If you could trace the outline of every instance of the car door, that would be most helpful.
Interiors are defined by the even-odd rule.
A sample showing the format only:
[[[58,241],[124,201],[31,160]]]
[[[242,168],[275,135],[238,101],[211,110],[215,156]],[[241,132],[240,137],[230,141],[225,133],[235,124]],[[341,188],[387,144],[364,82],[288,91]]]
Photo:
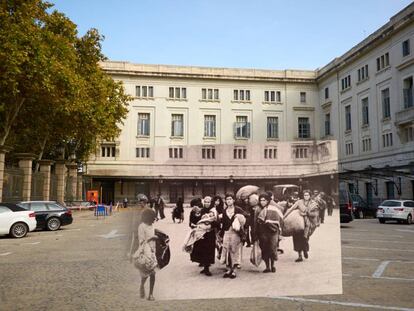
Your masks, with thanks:
[[[8,208],[5,206],[1,206],[0,204],[0,234],[8,234],[9,232],[13,216],[13,212]]]
[[[411,213],[412,219],[414,219],[414,201],[407,201],[405,202],[404,203],[404,207],[408,208],[409,209]]]
[[[46,220],[49,212],[45,203],[43,202],[31,202],[30,205],[30,210],[35,212],[36,216],[37,226],[39,228],[43,228],[46,224]]]

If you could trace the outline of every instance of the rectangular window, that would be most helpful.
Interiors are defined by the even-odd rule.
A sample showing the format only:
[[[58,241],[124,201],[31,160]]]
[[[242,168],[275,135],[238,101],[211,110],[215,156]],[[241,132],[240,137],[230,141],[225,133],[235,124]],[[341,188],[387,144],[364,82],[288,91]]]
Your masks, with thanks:
[[[234,135],[236,139],[239,138],[250,138],[250,124],[248,121],[248,120],[247,116],[237,116],[236,119],[236,121],[234,125]]]
[[[250,101],[250,90],[234,90],[234,101]]]
[[[101,146],[101,157],[111,157],[111,158],[115,157],[115,154],[116,150],[115,146],[109,145],[105,145]]]
[[[206,146],[202,147],[202,159],[215,159],[215,147],[211,146]]]
[[[236,159],[246,159],[247,154],[247,150],[246,147],[242,146],[235,146],[233,152],[233,158]]]
[[[350,142],[345,144],[346,150],[346,155],[352,155],[353,153],[353,144],[354,143]]]
[[[138,136],[149,136],[150,134],[150,114],[148,113],[138,113],[138,130],[137,132]]]
[[[384,148],[391,147],[393,144],[393,137],[392,133],[387,133],[382,135],[383,142],[383,146]]]
[[[216,116],[214,115],[205,115],[204,118],[204,137],[216,137]]]
[[[302,103],[306,103],[306,92],[300,92],[300,102]]]
[[[277,159],[277,147],[271,146],[264,148],[264,158],[267,159]]]
[[[346,131],[350,131],[351,129],[351,106],[349,105],[345,107],[345,119],[346,127]]]
[[[406,40],[402,42],[402,56],[404,57],[410,54],[410,40]]]
[[[387,88],[381,91],[382,106],[382,110],[383,118],[390,118],[391,114],[390,109],[390,95],[389,88]]]
[[[183,115],[181,114],[172,114],[171,131],[171,136],[176,137],[182,137],[183,135]]]
[[[368,65],[365,65],[359,69],[358,70],[358,82],[364,81],[364,80],[368,79],[369,75],[368,74]]]
[[[136,86],[136,92],[135,96],[141,98],[152,98],[153,96],[153,86]]]
[[[361,102],[362,110],[362,125],[369,125],[369,111],[368,98],[363,98]]]
[[[325,136],[327,136],[331,135],[330,124],[330,113],[326,113],[328,114],[325,114]]]
[[[140,147],[136,148],[136,157],[139,158],[149,158],[150,156],[150,148],[148,147]]]
[[[325,99],[329,99],[329,89],[327,86],[325,89]]]
[[[269,102],[271,103],[280,102],[280,91],[264,91],[264,102]]]
[[[406,143],[414,141],[414,126],[408,126],[404,128],[404,142]]]
[[[214,89],[214,100],[219,100],[219,89]]]
[[[219,100],[219,90],[217,89],[209,89],[203,88],[202,91],[202,100],[211,100],[209,101],[215,100]]]
[[[268,117],[267,120],[267,138],[273,139],[277,139],[278,137],[278,117]]]
[[[308,158],[309,152],[309,148],[307,147],[296,147],[294,154],[296,159],[304,159]]]
[[[404,79],[403,84],[403,89],[404,105],[404,109],[406,109],[412,107],[413,107],[413,77],[408,77],[410,78]]]
[[[366,152],[371,151],[371,140],[370,138],[366,138],[362,140],[362,148],[363,152]]]
[[[170,147],[169,150],[169,158],[172,158],[179,159],[183,158],[183,148],[181,147]]]
[[[310,138],[310,127],[309,118],[299,117],[298,120],[298,138]]]
[[[169,87],[169,98],[172,99],[185,99],[187,98],[186,93],[186,88],[174,87]]]
[[[379,71],[389,66],[390,65],[389,60],[389,54],[388,52],[383,55],[382,55],[376,59],[377,67],[377,71]]]
[[[351,87],[351,75],[349,75],[347,76],[341,80],[341,86],[342,91],[343,91]]]
[[[281,92],[280,91],[276,91],[276,100],[277,102],[281,102]]]

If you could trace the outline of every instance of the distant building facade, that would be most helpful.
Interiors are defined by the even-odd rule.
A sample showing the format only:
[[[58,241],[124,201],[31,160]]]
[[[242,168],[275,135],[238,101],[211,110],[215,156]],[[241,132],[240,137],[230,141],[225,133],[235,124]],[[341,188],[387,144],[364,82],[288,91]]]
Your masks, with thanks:
[[[238,187],[250,182],[269,190],[277,183],[302,182],[304,187],[318,187],[318,174],[335,176],[339,165],[340,178],[347,183],[351,191],[359,193],[369,201],[395,197],[414,198],[414,110],[413,99],[414,57],[414,34],[413,19],[414,5],[410,5],[392,18],[389,22],[349,51],[322,68],[314,71],[290,70],[277,71],[267,70],[148,65],[109,61],[102,64],[103,69],[116,80],[122,81],[126,91],[135,98],[130,104],[128,118],[123,122],[121,135],[114,142],[102,142],[95,154],[85,166],[86,185],[101,191],[104,201],[115,201],[127,197],[132,199],[141,191],[153,196],[161,192],[167,201],[174,202],[179,197],[187,198],[236,191]]]

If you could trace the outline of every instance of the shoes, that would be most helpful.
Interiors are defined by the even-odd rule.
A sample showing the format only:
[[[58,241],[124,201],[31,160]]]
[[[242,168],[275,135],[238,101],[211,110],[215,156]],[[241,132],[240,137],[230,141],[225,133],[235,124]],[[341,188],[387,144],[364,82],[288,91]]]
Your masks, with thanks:
[[[272,273],[275,273],[276,272],[276,268],[274,267],[272,267],[271,270]]]
[[[236,274],[234,271],[230,273],[229,277],[232,279],[236,278]]]
[[[156,300],[155,299],[153,295],[149,295],[147,299],[147,300],[152,301]]]
[[[208,270],[207,270],[203,273],[207,276],[212,276],[212,273]]]
[[[306,251],[304,251],[304,256],[307,260],[308,258],[308,252]]]
[[[246,248],[250,248],[251,246],[251,244],[247,244],[246,247]]]
[[[303,261],[302,257],[300,257],[296,259],[295,262],[302,262]]]
[[[203,267],[204,265],[200,263],[199,264],[198,266],[200,267]]]
[[[145,298],[145,291],[144,287],[140,287],[140,298],[143,298],[141,299]]]
[[[227,270],[223,276],[223,278],[229,278],[231,273],[232,272],[228,270],[228,272]]]
[[[267,267],[264,271],[263,269],[263,273],[268,273],[272,271],[268,268]]]

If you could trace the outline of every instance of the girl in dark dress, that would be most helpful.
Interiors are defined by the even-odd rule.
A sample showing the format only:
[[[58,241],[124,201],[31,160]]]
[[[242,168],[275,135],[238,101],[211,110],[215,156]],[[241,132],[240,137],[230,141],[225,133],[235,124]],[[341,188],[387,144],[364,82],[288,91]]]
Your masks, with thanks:
[[[173,221],[175,224],[175,219],[178,219],[180,224],[184,219],[184,211],[183,204],[183,200],[182,198],[178,198],[176,205],[176,206],[173,210],[172,215]]]

